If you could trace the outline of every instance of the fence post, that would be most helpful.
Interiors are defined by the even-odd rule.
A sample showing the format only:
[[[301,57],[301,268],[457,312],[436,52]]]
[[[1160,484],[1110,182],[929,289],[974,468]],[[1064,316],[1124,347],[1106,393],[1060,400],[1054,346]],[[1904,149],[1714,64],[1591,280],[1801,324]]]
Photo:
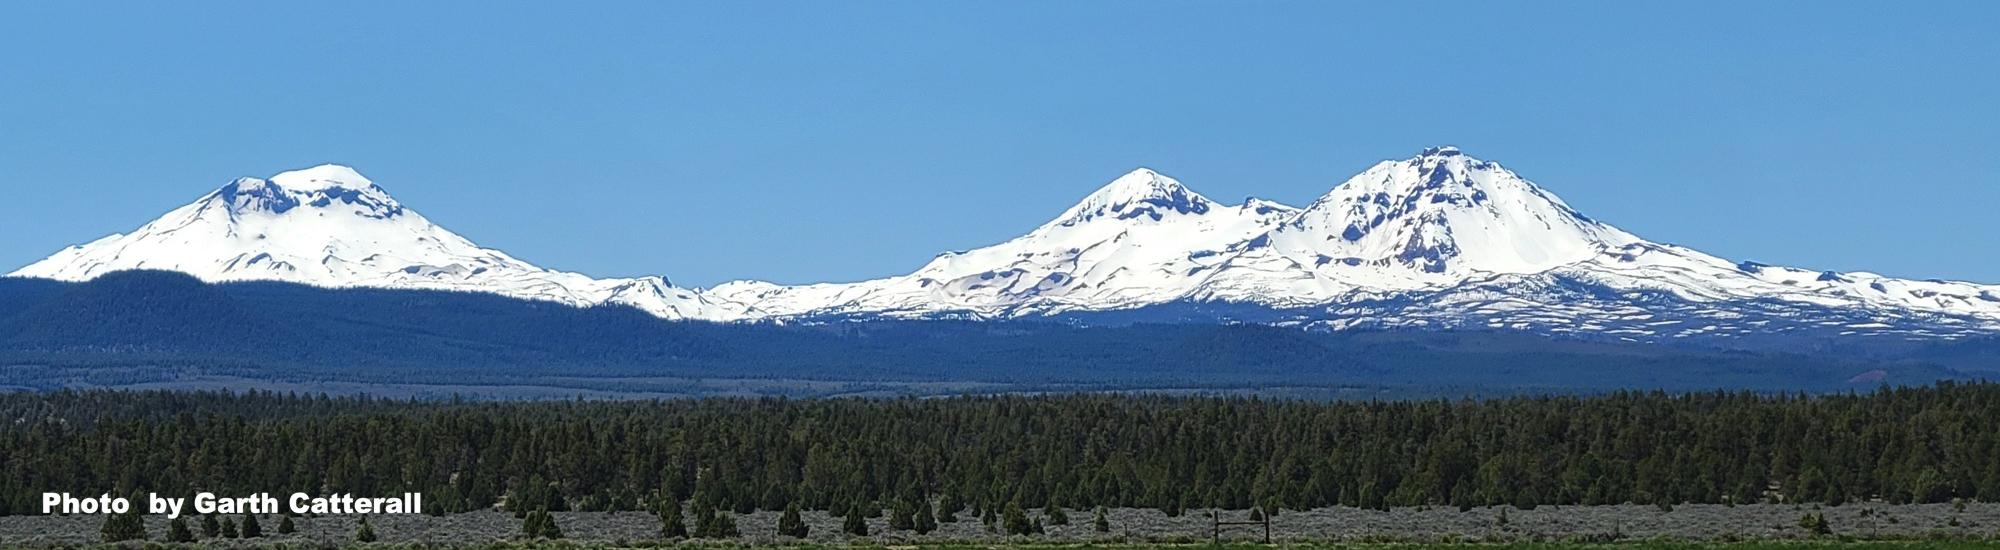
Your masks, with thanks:
[[[1259,510],[1263,520],[1264,534],[1264,538],[1263,542],[1267,545],[1271,544],[1271,513],[1268,511]]]

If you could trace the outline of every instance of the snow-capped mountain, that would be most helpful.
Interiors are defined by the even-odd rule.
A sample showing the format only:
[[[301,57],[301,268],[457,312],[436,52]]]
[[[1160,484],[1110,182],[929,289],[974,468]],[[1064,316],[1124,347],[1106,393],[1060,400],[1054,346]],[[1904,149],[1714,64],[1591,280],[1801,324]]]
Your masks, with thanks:
[[[579,305],[629,304],[665,318],[727,321],[1057,317],[1084,323],[1099,321],[1253,322],[1322,328],[1401,327],[1504,329],[1644,340],[1862,334],[1928,338],[2000,333],[2000,286],[1817,271],[1724,260],[1692,249],[1652,242],[1580,213],[1547,191],[1499,165],[1441,146],[1407,159],[1380,162],[1300,209],[1253,197],[1238,206],[1214,202],[1165,175],[1143,168],[1118,177],[1022,237],[968,251],[944,253],[909,274],[858,282],[789,286],[757,281],[730,282],[706,291],[673,286],[665,278],[601,279],[538,267],[454,235],[399,204],[380,188],[349,168],[327,165],[261,179],[242,178],[133,232],[69,248],[11,275],[81,281],[112,271],[143,268],[182,271],[210,281],[278,280],[332,287],[422,288],[486,292]]]
[[[120,270],[152,269],[184,272],[210,282],[268,280],[332,287],[410,288],[485,292],[578,305],[628,304],[666,318],[729,317],[692,290],[674,287],[663,278],[597,279],[575,273],[543,269],[496,250],[484,248],[437,225],[391,198],[383,189],[347,166],[325,165],[278,174],[267,179],[240,178],[127,234],[116,234],[68,248],[10,275],[77,281]]]
[[[1501,165],[1471,157],[1452,147],[1438,147],[1407,159],[1382,162],[1337,186],[1302,210],[1254,198],[1241,206],[1218,205],[1169,178],[1143,168],[1121,177],[1023,237],[972,251],[944,254],[912,274],[863,282],[790,287],[758,282],[725,283],[708,293],[713,299],[738,303],[757,318],[974,317],[1066,316],[1079,319],[1254,322],[1333,328],[1369,327],[1498,328],[1646,339],[1802,334],[1888,334],[1940,338],[2000,331],[2000,286],[1899,279],[1864,273],[1832,273],[1729,261],[1682,247],[1652,242],[1587,216]]]
[[[755,316],[873,315],[922,316],[944,313],[989,317],[1055,313],[1074,310],[1130,308],[1154,304],[1186,294],[1201,278],[1195,275],[1229,258],[1228,247],[1266,232],[1297,212],[1294,208],[1253,198],[1240,205],[1222,205],[1193,192],[1174,179],[1143,168],[1117,178],[1054,219],[1019,238],[972,251],[943,253],[910,275],[849,284],[824,284],[788,287],[759,282],[731,282],[709,291],[715,299],[742,304]]]

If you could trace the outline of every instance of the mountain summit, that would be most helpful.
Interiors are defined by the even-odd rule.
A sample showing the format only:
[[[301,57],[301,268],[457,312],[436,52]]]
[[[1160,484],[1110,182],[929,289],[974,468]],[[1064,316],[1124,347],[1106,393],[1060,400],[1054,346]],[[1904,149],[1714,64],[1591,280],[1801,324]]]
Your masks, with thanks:
[[[77,281],[121,270],[150,269],[184,272],[210,282],[273,280],[329,287],[411,288],[486,292],[579,305],[622,302],[669,318],[721,316],[692,291],[672,287],[661,278],[598,280],[580,274],[543,269],[496,250],[483,248],[404,207],[382,189],[350,167],[329,164],[278,174],[267,179],[241,177],[127,234],[115,234],[84,245],[72,246],[10,275]]]
[[[1104,217],[1123,219],[1145,217],[1157,222],[1171,215],[1204,215],[1213,204],[1210,200],[1188,189],[1178,181],[1146,168],[1139,168],[1110,182],[1078,203],[1051,223],[1064,226],[1071,226]]]
[[[1382,327],[1512,330],[1630,340],[1713,339],[1743,341],[1800,336],[1893,335],[1904,338],[1945,338],[2000,333],[2000,286],[1898,279],[1867,273],[1835,273],[1726,260],[1682,247],[1652,242],[1580,213],[1554,195],[1504,167],[1449,147],[1435,147],[1407,159],[1380,161],[1301,209],[1253,197],[1238,205],[1219,204],[1160,172],[1141,167],[1116,178],[1021,237],[968,251],[943,253],[911,273],[867,281],[788,286],[756,281],[730,282],[705,291],[675,287],[664,278],[600,279],[538,267],[471,242],[434,224],[349,167],[330,165],[235,181],[134,231],[67,248],[11,275],[80,281],[118,270],[157,269],[186,272],[207,281],[276,280],[332,287],[418,288],[478,291],[579,305],[626,304],[673,319],[822,321],[835,319],[1060,317],[1079,322],[1249,322],[1327,329]]]
[[[1406,160],[1382,162],[1343,182],[1268,233],[1244,247],[1222,285],[1270,290],[1268,278],[1296,279],[1278,298],[1289,303],[1319,303],[1350,291],[1390,291],[1448,287],[1490,275],[1536,273],[1575,263],[1643,240],[1577,212],[1560,199],[1495,163],[1472,158],[1451,147],[1438,147]]]
[[[1019,238],[973,250],[942,254],[909,275],[855,283],[781,287],[753,281],[722,284],[710,292],[716,299],[740,303],[764,316],[788,317],[838,315],[950,316],[998,317],[1145,306],[1176,298],[1190,290],[1199,273],[1226,257],[1225,248],[1268,230],[1296,210],[1269,202],[1253,208],[1223,206],[1194,192],[1173,179],[1143,167],[1111,181],[1055,218]]]
[[[269,178],[268,182],[290,190],[303,192],[314,191],[325,191],[331,189],[345,189],[358,191],[378,190],[371,180],[363,176],[351,167],[335,164],[325,164],[305,169],[283,172]]]
[[[1579,214],[1561,200],[1496,163],[1471,158],[1450,147],[1440,147],[1407,160],[1383,162],[1337,186],[1273,234],[1273,246],[1289,253],[1323,256],[1344,264],[1353,260],[1438,275],[1425,280],[1447,282],[1477,273],[1532,273],[1584,259],[1608,249],[1639,241],[1637,237]]]

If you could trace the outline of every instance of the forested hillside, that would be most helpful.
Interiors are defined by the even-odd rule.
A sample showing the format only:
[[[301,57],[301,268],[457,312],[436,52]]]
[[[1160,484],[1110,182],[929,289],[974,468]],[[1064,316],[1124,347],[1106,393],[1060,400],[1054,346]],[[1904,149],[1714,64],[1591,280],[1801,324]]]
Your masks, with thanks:
[[[730,324],[666,321],[626,307],[583,308],[483,294],[377,289],[326,289],[282,283],[205,284],[184,274],[120,271],[82,284],[0,277],[0,386],[46,389],[160,383],[209,376],[319,384],[344,381],[383,384],[551,384],[616,389],[636,376],[724,379],[996,383],[1022,390],[1317,387],[1477,388],[1496,392],[1630,388],[1803,390],[1820,391],[1870,387],[1849,383],[1856,375],[1881,370],[1860,382],[1914,384],[1973,377],[1992,357],[1953,352],[1951,366],[1890,356],[1752,352],[1576,340],[1500,332],[1315,332],[1285,327],[1188,324],[1078,327],[1054,323],[922,321],[838,322],[814,325]]]
[[[1099,395],[872,400],[719,399],[658,401],[484,403],[420,402],[252,394],[83,392],[19,393],[0,395],[0,513],[30,513],[42,491],[216,493],[290,492],[386,494],[420,490],[439,511],[464,511],[500,505],[515,510],[638,510],[668,498],[738,510],[891,508],[930,501],[944,514],[982,513],[1003,506],[1088,508],[1100,505],[1179,510],[1190,507],[1446,506],[1635,503],[1667,505],[1692,503],[2000,500],[2000,384],[1950,384],[1825,397],[1714,393],[1618,393],[1594,397],[1525,397],[1483,401],[1317,402]]]

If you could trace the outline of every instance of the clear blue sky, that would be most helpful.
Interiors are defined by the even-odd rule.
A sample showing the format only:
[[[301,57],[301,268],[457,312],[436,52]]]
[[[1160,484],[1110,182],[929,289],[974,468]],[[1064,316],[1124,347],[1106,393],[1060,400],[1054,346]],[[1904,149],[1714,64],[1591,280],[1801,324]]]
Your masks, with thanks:
[[[518,3],[481,2],[7,2],[0,8],[0,261],[11,270],[65,246],[133,228],[234,178],[329,162],[353,164],[411,207],[455,231],[538,264],[600,275],[663,274],[691,286],[751,277],[790,283],[858,279],[908,272],[938,252],[995,243],[1033,228],[1107,180],[1143,164],[1229,203],[1251,194],[1302,205],[1373,162],[1448,143],[1516,169],[1587,213],[1647,237],[1742,260],[2000,283],[2000,2],[1847,4],[1834,2],[1294,3],[1071,2]]]

